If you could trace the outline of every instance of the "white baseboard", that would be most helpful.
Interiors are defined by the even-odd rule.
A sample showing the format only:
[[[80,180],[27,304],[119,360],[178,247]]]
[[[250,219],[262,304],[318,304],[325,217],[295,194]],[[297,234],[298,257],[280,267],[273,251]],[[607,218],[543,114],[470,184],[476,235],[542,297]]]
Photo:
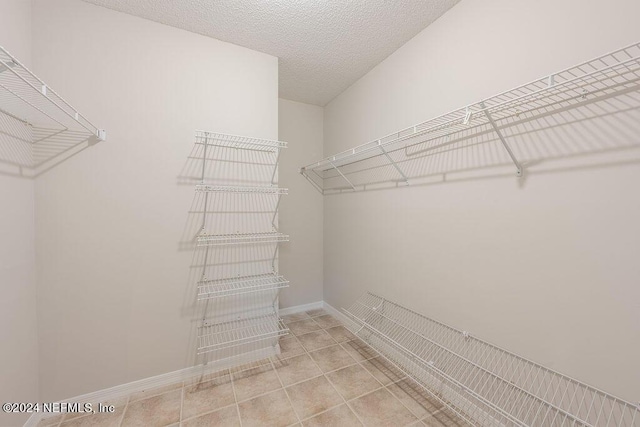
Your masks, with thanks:
[[[86,394],[62,400],[64,402],[91,402],[95,404],[126,396],[136,392],[172,384],[192,378],[258,360],[275,355],[277,351],[270,347],[230,358],[212,362],[204,366],[200,365],[128,383]],[[344,315],[322,301],[279,309],[280,316],[324,308],[329,312],[334,313],[342,320]],[[49,415],[54,416],[58,414],[34,413],[23,426],[32,427],[37,425],[39,421]]]
[[[240,355],[220,360],[207,363],[207,365],[199,365],[139,380],[67,399],[61,400],[61,402],[77,402],[82,403],[89,402],[93,403],[94,407],[101,403],[129,395],[133,393],[173,384],[225,369],[273,356],[279,353],[279,348],[269,347]],[[37,425],[41,419],[59,414],[34,413],[27,421],[23,427],[33,427]]]
[[[335,308],[329,304],[325,302],[323,302],[323,308],[330,314],[339,320],[344,324],[351,324],[352,322],[342,311]]]
[[[311,310],[323,308],[325,302],[321,301],[300,305],[284,308],[279,309],[280,316],[288,315]]]

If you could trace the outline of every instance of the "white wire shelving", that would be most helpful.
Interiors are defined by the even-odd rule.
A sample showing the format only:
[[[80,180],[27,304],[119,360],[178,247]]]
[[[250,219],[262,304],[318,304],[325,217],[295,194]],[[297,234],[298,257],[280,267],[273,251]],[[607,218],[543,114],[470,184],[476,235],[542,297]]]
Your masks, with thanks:
[[[281,275],[273,273],[222,279],[210,280],[205,279],[198,282],[198,299],[201,300],[239,295],[250,293],[259,292],[273,291],[285,288],[289,286],[289,282]]]
[[[198,336],[198,354],[221,350],[261,341],[274,339],[287,335],[289,331],[277,314],[277,313],[265,315],[244,319],[210,325],[201,326]]]
[[[264,139],[235,135],[204,131],[200,130],[196,132],[196,144],[238,149],[260,151],[274,152],[287,147],[287,143],[282,141]]]
[[[471,335],[424,316],[374,294],[368,292],[345,311],[350,322],[349,329],[409,376],[429,393],[471,425],[484,426],[640,426],[640,407],[484,341]]]
[[[204,184],[196,184],[196,192],[210,192],[242,194],[263,194],[288,195],[288,189],[274,186],[255,186],[251,187],[247,186],[228,186]]]
[[[300,173],[323,195],[336,192],[364,190],[369,183],[364,176],[373,169],[385,167],[392,168],[397,183],[410,184],[413,175],[407,171],[417,169],[410,164],[424,154],[479,135],[492,133],[497,137],[516,170],[518,177],[524,173],[517,154],[511,148],[504,133],[505,129],[545,116],[600,100],[640,89],[640,42],[628,46],[480,101],[331,156],[301,168]]]
[[[82,143],[89,140],[102,141],[106,140],[106,132],[98,128],[21,63],[5,49],[0,46],[0,128],[3,134],[0,140],[1,144],[11,144],[14,155],[1,159],[6,163],[28,168],[36,168],[42,164]],[[29,144],[25,150],[19,144]]]
[[[270,243],[289,242],[289,236],[279,232],[266,232],[262,233],[250,233],[228,234],[218,235],[208,234],[204,234],[197,237],[197,246],[203,246],[230,245],[247,244]]]

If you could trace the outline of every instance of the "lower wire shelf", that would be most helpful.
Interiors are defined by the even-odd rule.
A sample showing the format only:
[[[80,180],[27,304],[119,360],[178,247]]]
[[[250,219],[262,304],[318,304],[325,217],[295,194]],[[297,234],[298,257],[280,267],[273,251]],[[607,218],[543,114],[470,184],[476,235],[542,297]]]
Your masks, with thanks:
[[[265,243],[276,243],[289,241],[289,236],[285,234],[277,232],[267,232],[263,233],[248,233],[228,234],[220,235],[204,234],[197,237],[197,246],[208,246],[225,245],[242,244]]]
[[[216,324],[203,326],[199,328],[197,353],[202,354],[214,351],[235,347],[240,345],[254,343],[271,339],[276,339],[289,333],[289,329],[285,326],[283,322],[276,313],[272,313],[255,317]]]
[[[350,323],[347,328],[396,366],[434,397],[471,425],[486,426],[640,426],[640,407],[469,335],[469,334],[428,318],[372,293],[367,293],[345,311]]]
[[[198,282],[198,300],[203,300],[257,292],[261,292],[281,289],[289,286],[289,281],[282,276],[277,274],[270,273],[270,274],[255,275],[224,279],[212,280],[203,280]]]

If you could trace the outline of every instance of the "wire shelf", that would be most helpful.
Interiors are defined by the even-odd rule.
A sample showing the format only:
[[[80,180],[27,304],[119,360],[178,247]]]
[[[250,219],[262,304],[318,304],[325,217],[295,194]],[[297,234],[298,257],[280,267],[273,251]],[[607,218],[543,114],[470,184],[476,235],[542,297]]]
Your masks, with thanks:
[[[88,120],[46,84],[23,65],[4,48],[0,47],[0,125],[3,131],[2,142],[14,146],[14,150],[20,150],[20,144],[29,144],[24,153],[2,161],[16,165],[31,168],[36,167],[56,156],[93,137],[99,140],[106,140],[106,134],[104,130],[99,129]]]
[[[227,193],[250,194],[268,194],[287,195],[289,189],[272,186],[257,186],[253,187],[237,186],[226,186],[202,184],[196,184],[196,192],[220,192]]]
[[[369,182],[357,179],[357,174],[385,166],[393,173],[395,181],[409,184],[411,176],[406,171],[413,168],[409,163],[428,151],[439,149],[456,141],[462,141],[485,134],[496,134],[502,142],[511,160],[521,176],[522,169],[515,153],[511,151],[501,130],[550,114],[640,89],[640,42],[626,47],[494,96],[458,109],[375,140],[344,151],[303,167],[299,170],[320,192],[364,189]]]
[[[197,350],[199,354],[220,350],[271,339],[287,335],[290,332],[276,313],[256,317],[211,325],[203,326],[199,328],[198,341],[198,346]]]
[[[368,292],[345,311],[351,323],[348,328],[458,415],[473,425],[486,426],[640,426],[640,408],[635,405],[486,342],[461,331],[421,315],[374,294]]]
[[[263,233],[242,233],[234,234],[214,235],[208,234],[197,236],[197,246],[203,246],[228,245],[241,244],[274,243],[289,241],[289,236],[285,234],[277,232],[267,232]]]
[[[198,299],[201,300],[258,292],[277,290],[288,287],[290,282],[282,276],[277,274],[264,274],[260,275],[246,276],[226,279],[208,280],[203,280],[198,282]]]
[[[196,140],[196,144],[209,145],[229,148],[249,150],[274,152],[280,149],[287,147],[287,143],[281,141],[255,138],[244,136],[235,135],[204,131],[196,131],[195,136]]]

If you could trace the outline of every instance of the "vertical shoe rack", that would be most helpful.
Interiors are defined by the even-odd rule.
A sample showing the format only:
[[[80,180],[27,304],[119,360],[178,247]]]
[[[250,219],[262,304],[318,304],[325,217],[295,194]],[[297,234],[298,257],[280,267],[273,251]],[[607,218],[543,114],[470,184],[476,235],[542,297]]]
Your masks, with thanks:
[[[197,300],[202,303],[202,316],[197,335],[197,355],[206,355],[205,361],[232,358],[252,351],[273,349],[274,354],[279,352],[278,338],[289,333],[279,316],[279,291],[289,286],[289,282],[278,272],[279,243],[288,241],[290,237],[278,231],[278,210],[282,196],[288,194],[288,190],[277,186],[278,165],[281,149],[287,148],[285,142],[202,131],[196,131],[195,139],[202,157],[201,181],[195,186],[196,196],[201,198],[202,224],[196,239],[196,250],[202,251],[202,271],[197,284]]]

